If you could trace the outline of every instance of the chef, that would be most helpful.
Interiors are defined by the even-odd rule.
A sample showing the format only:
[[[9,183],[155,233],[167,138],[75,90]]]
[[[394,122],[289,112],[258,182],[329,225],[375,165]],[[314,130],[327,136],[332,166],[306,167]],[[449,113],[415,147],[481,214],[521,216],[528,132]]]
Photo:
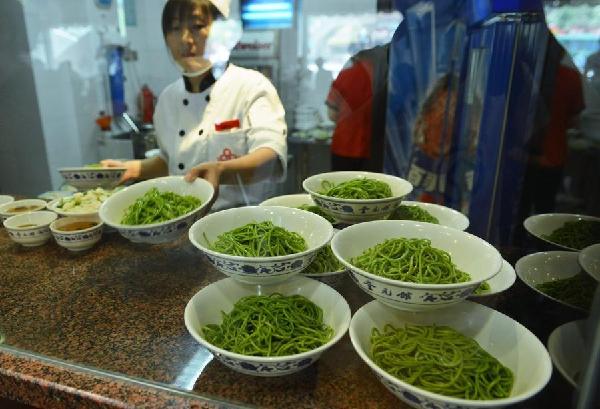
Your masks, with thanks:
[[[212,208],[219,209],[257,202],[269,181],[284,177],[287,162],[286,126],[283,107],[275,89],[268,79],[258,72],[236,66],[226,61],[237,39],[232,41],[233,34],[228,19],[231,0],[168,0],[162,13],[162,28],[167,47],[175,64],[181,69],[182,77],[166,87],[159,97],[154,116],[160,155],[150,159],[121,162],[113,160],[102,161],[103,165],[109,167],[123,166],[127,168],[123,180],[146,179],[168,175],[184,175],[188,182],[200,177],[210,182],[219,192],[219,198]],[[216,79],[218,61],[224,62],[222,74]]]

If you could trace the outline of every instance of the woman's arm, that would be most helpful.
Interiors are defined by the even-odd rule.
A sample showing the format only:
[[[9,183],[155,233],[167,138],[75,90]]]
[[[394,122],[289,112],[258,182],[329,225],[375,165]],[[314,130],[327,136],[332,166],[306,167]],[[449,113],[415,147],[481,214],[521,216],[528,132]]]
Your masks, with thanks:
[[[230,160],[224,161],[206,162],[194,167],[186,174],[185,179],[190,182],[198,177],[202,177],[211,183],[215,188],[222,184],[239,184],[238,174],[244,184],[257,182],[265,179],[271,176],[275,173],[282,173],[281,163],[276,152],[272,149],[267,147],[262,147],[246,155]]]
[[[103,167],[123,167],[127,169],[121,178],[120,183],[123,183],[130,180],[141,180],[154,178],[168,175],[168,167],[165,161],[160,157],[154,157],[149,159],[125,161],[120,161],[109,159],[100,161]]]

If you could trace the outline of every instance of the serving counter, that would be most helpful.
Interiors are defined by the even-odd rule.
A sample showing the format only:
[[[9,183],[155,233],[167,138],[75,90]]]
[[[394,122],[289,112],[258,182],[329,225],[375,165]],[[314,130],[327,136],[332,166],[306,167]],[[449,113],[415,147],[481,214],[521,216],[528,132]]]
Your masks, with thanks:
[[[296,374],[275,378],[252,377],[234,372],[212,358],[211,354],[194,340],[184,326],[183,313],[187,302],[200,288],[225,277],[212,267],[185,237],[174,243],[156,246],[133,244],[115,233],[105,234],[98,245],[84,253],[72,253],[51,242],[36,248],[24,248],[12,242],[3,228],[0,237],[0,328],[5,341],[0,346],[0,397],[43,408],[66,407],[154,407],[159,408],[184,407],[348,408],[408,408],[385,388],[353,350],[348,335],[324,354],[316,364]],[[535,296],[533,292],[518,282],[507,293],[487,299],[486,303],[518,320],[529,328],[545,343],[549,332],[558,325],[580,317],[551,305]],[[515,407],[524,408],[568,407],[573,392],[555,371],[552,380],[538,396]],[[353,313],[370,299],[347,276],[336,289],[348,300]]]

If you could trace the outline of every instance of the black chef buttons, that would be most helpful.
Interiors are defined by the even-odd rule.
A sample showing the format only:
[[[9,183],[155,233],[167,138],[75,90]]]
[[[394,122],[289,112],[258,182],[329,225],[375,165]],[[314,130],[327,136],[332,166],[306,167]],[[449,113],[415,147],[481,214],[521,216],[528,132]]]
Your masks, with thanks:
[[[185,131],[184,130],[180,130],[179,132],[179,136],[183,137],[185,135]]]
[[[189,103],[188,99],[183,99],[183,105],[187,106]]]
[[[203,133],[203,129],[200,129],[199,132],[200,137]]]
[[[208,102],[210,101],[210,95],[206,95],[205,99],[207,103]]]
[[[179,169],[182,170],[183,170],[185,166],[184,165],[183,163],[179,163],[178,166]]]

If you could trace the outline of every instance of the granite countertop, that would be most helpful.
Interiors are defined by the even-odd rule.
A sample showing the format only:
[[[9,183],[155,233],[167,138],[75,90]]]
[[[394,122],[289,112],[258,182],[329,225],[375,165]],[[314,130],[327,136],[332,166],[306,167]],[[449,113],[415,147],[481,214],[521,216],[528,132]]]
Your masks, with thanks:
[[[132,407],[165,408],[263,407],[268,408],[408,408],[384,387],[355,352],[347,335],[323,355],[317,363],[296,374],[275,378],[262,378],[239,374],[222,365],[189,335],[184,325],[183,314],[186,303],[200,288],[225,277],[210,266],[201,253],[190,244],[186,236],[171,244],[154,246],[131,243],[115,233],[105,234],[99,244],[84,253],[72,253],[50,241],[41,247],[25,248],[12,242],[4,229],[0,229],[0,331],[5,337],[4,344],[0,344],[0,396],[43,408],[128,408]],[[480,301],[509,315],[527,326],[545,343],[551,330],[562,323],[583,317],[543,299],[517,280],[509,291]],[[512,408],[568,407],[573,391],[555,371],[549,385],[538,396]],[[336,289],[347,299],[353,312],[371,299],[346,276]]]
[[[387,391],[354,351],[347,335],[314,365],[296,374],[278,378],[259,378],[233,372],[217,361],[187,333],[183,319],[184,306],[200,288],[225,277],[210,266],[201,254],[184,237],[175,243],[156,246],[133,244],[114,233],[104,235],[100,243],[90,250],[79,254],[70,252],[51,241],[41,247],[26,248],[13,243],[3,228],[0,237],[0,330],[6,338],[0,349],[0,396],[45,408],[60,407],[214,407],[257,406],[271,408],[407,408],[404,404]],[[370,300],[346,277],[337,289],[346,297],[353,311]]]

